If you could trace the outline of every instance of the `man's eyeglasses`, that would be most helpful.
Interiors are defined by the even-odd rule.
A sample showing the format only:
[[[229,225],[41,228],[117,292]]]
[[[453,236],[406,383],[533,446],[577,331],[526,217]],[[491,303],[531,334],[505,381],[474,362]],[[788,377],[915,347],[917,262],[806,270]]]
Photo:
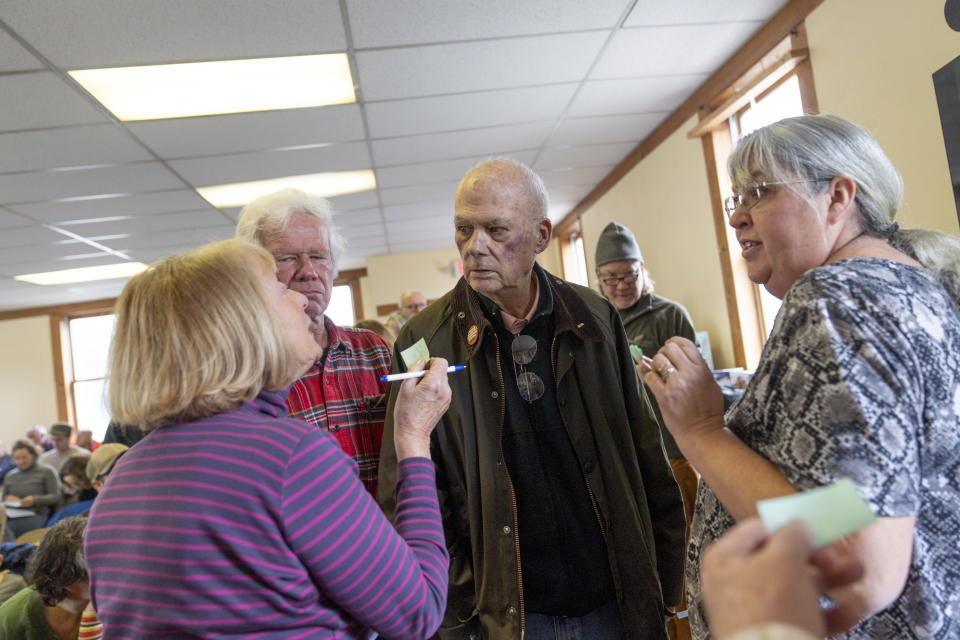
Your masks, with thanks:
[[[537,342],[532,336],[521,334],[516,336],[512,344],[511,348],[517,385],[521,396],[525,400],[532,403],[542,397],[545,391],[544,381],[535,373],[525,370],[524,366],[532,362],[537,352]],[[517,369],[518,364],[520,369],[518,374]]]
[[[724,209],[727,215],[728,219],[735,213],[738,208],[749,210],[755,206],[765,194],[770,191],[769,187],[779,185],[785,185],[817,182],[821,182],[824,180],[797,180],[799,181],[762,182],[744,187],[741,191],[734,191],[734,195],[727,197],[724,201]]]
[[[633,285],[639,278],[639,270],[626,275],[620,276],[605,276],[600,278],[601,283],[606,286],[613,287],[618,286],[620,282],[622,282],[627,285]]]

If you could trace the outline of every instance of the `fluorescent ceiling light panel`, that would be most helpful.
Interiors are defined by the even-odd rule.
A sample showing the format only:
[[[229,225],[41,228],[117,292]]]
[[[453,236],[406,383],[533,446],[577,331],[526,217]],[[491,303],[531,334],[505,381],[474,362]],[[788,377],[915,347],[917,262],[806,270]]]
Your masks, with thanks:
[[[73,78],[122,121],[148,120],[307,107],[355,102],[355,94],[346,53],[331,54],[99,69],[68,71]]]
[[[255,198],[286,188],[295,188],[324,197],[328,197],[371,190],[376,188],[376,180],[372,170],[356,170],[293,176],[266,180],[201,187],[196,189],[199,195],[215,207],[220,208],[243,206]]]
[[[127,277],[134,275],[146,269],[148,265],[138,262],[123,263],[71,269],[57,271],[14,276],[15,280],[41,285],[55,285]]]

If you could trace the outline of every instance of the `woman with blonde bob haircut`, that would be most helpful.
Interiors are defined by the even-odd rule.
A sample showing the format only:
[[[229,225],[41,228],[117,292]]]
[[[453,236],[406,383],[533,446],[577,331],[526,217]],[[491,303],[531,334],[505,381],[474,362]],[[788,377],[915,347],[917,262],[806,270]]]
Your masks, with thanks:
[[[228,240],[160,261],[129,281],[117,304],[117,325],[111,349],[109,390],[114,418],[151,431],[116,464],[91,513],[85,546],[94,602],[110,638],[235,636],[259,633],[266,637],[368,637],[371,630],[386,638],[429,638],[439,626],[446,603],[448,564],[429,449],[430,434],[450,402],[445,360],[434,359],[423,379],[404,381],[395,413],[397,450],[402,453],[404,471],[396,481],[399,505],[393,529],[358,479],[357,467],[330,434],[287,416],[286,387],[320,356],[305,310],[306,298],[277,281],[272,255],[242,240]]]
[[[688,551],[687,588],[694,637],[707,637],[707,622],[700,601],[700,559],[703,549],[739,521],[756,515],[757,501],[821,487],[848,477],[878,517],[875,522],[831,544],[829,550],[864,567],[862,579],[828,593],[834,602],[817,637],[850,629],[842,637],[862,639],[960,638],[960,554],[957,543],[960,517],[960,245],[955,236],[927,230],[901,229],[895,220],[902,201],[902,179],[878,142],[858,125],[835,115],[811,115],[786,119],[754,131],[740,141],[727,163],[734,191],[725,203],[727,223],[735,230],[749,278],[784,300],[754,375],[742,398],[724,416],[719,388],[695,346],[682,338],[668,340],[644,375],[682,452],[701,474]]]

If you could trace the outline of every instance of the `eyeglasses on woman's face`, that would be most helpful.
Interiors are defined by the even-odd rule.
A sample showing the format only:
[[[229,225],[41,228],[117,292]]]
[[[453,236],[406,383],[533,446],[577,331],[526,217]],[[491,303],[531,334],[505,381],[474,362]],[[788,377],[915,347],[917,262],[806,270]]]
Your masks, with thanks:
[[[514,368],[518,389],[522,398],[531,403],[542,397],[545,391],[545,386],[543,381],[536,373],[525,370],[524,366],[532,362],[537,352],[537,342],[532,336],[521,334],[515,337],[511,346],[512,357],[514,362]],[[517,371],[518,364],[520,369]]]
[[[796,181],[785,181],[771,182],[763,181],[757,184],[746,186],[739,190],[735,189],[733,195],[728,197],[724,201],[724,210],[729,220],[738,209],[751,210],[765,195],[771,191],[770,187],[774,186],[818,182],[823,180],[798,180]]]

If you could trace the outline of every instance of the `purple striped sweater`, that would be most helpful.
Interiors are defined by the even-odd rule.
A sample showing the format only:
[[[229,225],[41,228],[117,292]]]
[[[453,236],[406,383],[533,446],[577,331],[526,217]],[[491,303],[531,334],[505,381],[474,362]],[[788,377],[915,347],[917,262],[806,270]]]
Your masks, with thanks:
[[[84,543],[93,599],[107,638],[367,638],[373,630],[385,638],[429,638],[440,624],[446,603],[448,560],[436,495],[433,463],[424,458],[407,459],[400,465],[394,530],[358,479],[357,463],[343,453],[332,435],[287,416],[285,393],[263,392],[253,401],[230,413],[155,430],[121,458],[93,507]]]

